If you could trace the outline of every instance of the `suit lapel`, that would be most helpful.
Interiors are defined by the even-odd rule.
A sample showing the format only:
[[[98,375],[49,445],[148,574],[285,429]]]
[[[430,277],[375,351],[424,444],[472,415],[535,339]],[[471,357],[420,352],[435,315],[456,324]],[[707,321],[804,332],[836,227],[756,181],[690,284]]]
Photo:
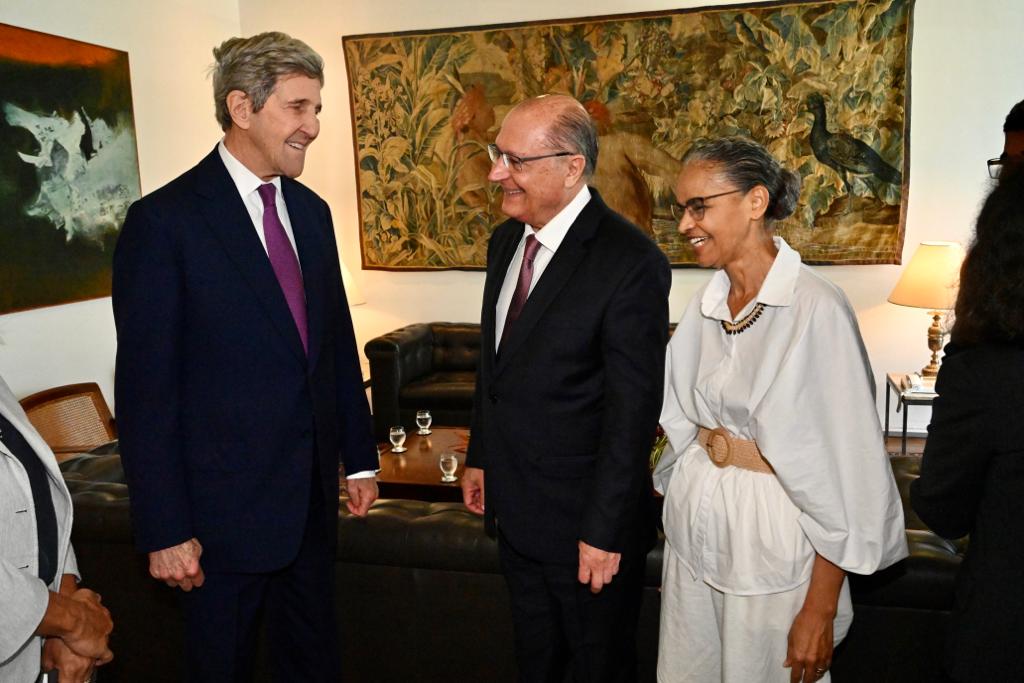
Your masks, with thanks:
[[[293,353],[301,360],[305,360],[305,354],[296,326],[266,252],[254,230],[252,221],[235,186],[215,148],[200,164],[197,170],[197,193],[201,197],[200,208],[209,226],[221,243],[225,251],[251,289],[273,326]]]
[[[296,189],[296,183],[290,179],[282,178],[282,189],[295,239],[303,278],[307,313],[308,362],[310,367],[314,367],[320,352],[325,323],[324,316],[324,289],[326,278],[324,271],[325,251],[331,247],[325,243],[319,230],[323,222],[318,219],[308,202],[303,201]]]
[[[502,346],[498,366],[498,373],[504,368],[529,336],[547,309],[563,289],[587,254],[588,250],[587,244],[594,235],[601,218],[607,209],[596,190],[590,188],[592,198],[576,218],[556,252],[524,304],[521,314],[512,327]]]
[[[485,282],[483,311],[481,318],[484,349],[488,359],[493,363],[495,359],[495,348],[496,306],[507,270],[513,258],[522,235],[523,224],[516,222],[510,224],[519,229],[510,228],[500,234],[495,233],[498,240],[494,246],[494,265],[489,268]]]

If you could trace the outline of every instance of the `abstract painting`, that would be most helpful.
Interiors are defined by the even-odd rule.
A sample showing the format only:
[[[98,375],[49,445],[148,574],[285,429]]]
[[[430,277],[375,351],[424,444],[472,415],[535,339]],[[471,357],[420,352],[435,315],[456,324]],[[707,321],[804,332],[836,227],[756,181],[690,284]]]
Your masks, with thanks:
[[[127,53],[78,41],[0,24],[0,141],[0,314],[110,295],[112,251],[128,205],[141,195]]]
[[[677,234],[670,210],[680,158],[697,139],[742,134],[762,142],[783,163],[800,174],[803,185],[799,210],[776,228],[810,263],[899,263],[907,199],[911,25],[914,0],[802,1],[798,0],[516,24],[343,37],[352,112],[363,266],[372,269],[479,269],[485,265],[488,234],[502,220],[500,191],[486,180],[490,164],[486,150],[509,109],[522,99],[545,93],[566,93],[584,103],[598,127],[600,154],[593,182],[607,202],[647,232],[678,267],[695,263],[690,245]]]

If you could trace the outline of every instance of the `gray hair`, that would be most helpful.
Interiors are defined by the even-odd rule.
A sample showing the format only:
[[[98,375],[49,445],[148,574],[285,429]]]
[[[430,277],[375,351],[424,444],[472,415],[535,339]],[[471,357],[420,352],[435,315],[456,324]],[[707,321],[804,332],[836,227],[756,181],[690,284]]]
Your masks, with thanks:
[[[566,107],[552,122],[546,135],[547,143],[552,149],[569,151],[584,156],[585,160],[584,178],[589,179],[595,173],[598,157],[598,138],[596,128],[592,118],[585,108],[577,102],[577,106]]]
[[[216,117],[225,132],[233,125],[227,105],[227,97],[230,92],[237,90],[244,92],[252,102],[254,112],[260,111],[273,91],[279,77],[294,74],[301,74],[318,80],[322,87],[324,80],[322,58],[305,43],[280,32],[266,32],[247,38],[236,37],[227,40],[212,50],[216,62],[211,69],[213,80]]]
[[[744,137],[725,137],[695,143],[684,155],[682,161],[684,165],[696,161],[710,162],[721,165],[723,174],[740,189],[746,192],[759,184],[768,190],[769,201],[765,216],[771,220],[781,220],[792,214],[799,200],[801,181],[800,176],[782,166],[761,144]]]

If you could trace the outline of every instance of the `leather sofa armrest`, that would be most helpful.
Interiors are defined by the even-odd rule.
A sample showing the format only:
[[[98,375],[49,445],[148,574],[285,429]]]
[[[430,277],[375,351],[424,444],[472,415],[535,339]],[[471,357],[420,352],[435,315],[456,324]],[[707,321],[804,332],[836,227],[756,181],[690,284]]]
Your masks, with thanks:
[[[399,394],[401,387],[411,381],[428,374],[431,370],[434,340],[430,325],[421,323],[403,327],[368,341],[363,349],[370,365],[372,410],[376,438],[380,441],[387,441],[389,427],[400,423]]]

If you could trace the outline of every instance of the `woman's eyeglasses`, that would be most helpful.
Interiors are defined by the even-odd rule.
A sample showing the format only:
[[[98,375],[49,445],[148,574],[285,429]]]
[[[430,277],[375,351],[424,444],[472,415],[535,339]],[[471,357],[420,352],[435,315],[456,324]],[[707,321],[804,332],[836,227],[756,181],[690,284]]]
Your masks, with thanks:
[[[706,209],[709,208],[706,203],[707,200],[737,193],[744,192],[744,190],[738,189],[734,190],[701,197],[694,197],[681,204],[677,202],[673,204],[671,208],[673,217],[677,222],[682,220],[688,210],[693,219],[698,221],[703,219]]]

